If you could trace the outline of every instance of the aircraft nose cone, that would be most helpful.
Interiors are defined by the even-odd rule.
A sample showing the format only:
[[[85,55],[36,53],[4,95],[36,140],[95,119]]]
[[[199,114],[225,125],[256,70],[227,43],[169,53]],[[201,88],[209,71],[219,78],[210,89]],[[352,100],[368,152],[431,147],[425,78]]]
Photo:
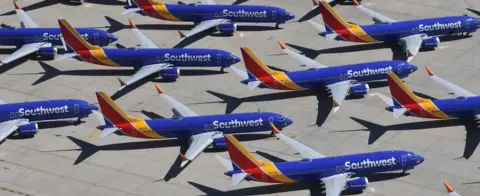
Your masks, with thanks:
[[[90,105],[90,109],[93,110],[98,111],[99,109],[99,107],[95,105],[91,104],[93,105]]]
[[[289,118],[287,118],[285,119],[286,125],[287,126],[288,126],[292,124],[293,122],[293,120]]]
[[[234,64],[240,62],[241,60],[241,58],[237,56],[234,55],[233,58],[233,62]]]
[[[118,39],[115,35],[111,34],[110,37],[110,43],[116,42]]]
[[[295,18],[295,15],[291,13],[289,13],[288,16],[288,20],[291,20]]]
[[[417,165],[423,163],[425,159],[424,157],[420,156],[418,156]]]
[[[412,64],[411,65],[411,73],[415,72],[418,68],[418,67]]]

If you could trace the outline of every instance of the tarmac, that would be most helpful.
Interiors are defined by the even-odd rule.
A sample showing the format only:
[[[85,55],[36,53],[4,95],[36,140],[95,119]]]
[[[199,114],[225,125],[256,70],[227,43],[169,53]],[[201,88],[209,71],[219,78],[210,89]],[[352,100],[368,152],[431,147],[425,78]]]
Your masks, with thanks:
[[[324,97],[317,97],[309,92],[281,91],[257,89],[251,93],[230,68],[223,74],[216,68],[191,68],[183,70],[178,82],[165,82],[157,78],[116,93],[120,85],[116,77],[127,79],[134,71],[127,69],[97,66],[73,59],[57,62],[48,60],[40,62],[33,58],[25,58],[0,67],[0,98],[8,103],[48,99],[73,98],[96,102],[94,91],[104,91],[115,98],[118,104],[131,115],[143,118],[159,116],[171,117],[172,112],[156,93],[153,83],[157,82],[168,94],[200,114],[211,114],[247,112],[261,110],[282,113],[295,121],[292,125],[284,129],[284,133],[326,155],[336,155],[393,149],[413,151],[425,157],[426,161],[404,176],[397,172],[369,176],[369,187],[358,195],[385,196],[434,196],[447,195],[441,180],[446,180],[463,196],[480,196],[480,151],[475,151],[480,140],[480,128],[454,120],[432,120],[410,117],[395,119],[378,98],[369,96],[344,101],[338,113],[330,113],[331,99]],[[237,188],[231,187],[231,178],[224,175],[224,169],[214,157],[215,153],[228,158],[227,152],[210,151],[202,154],[181,172],[174,166],[180,149],[179,142],[138,139],[115,135],[100,139],[95,118],[91,116],[78,125],[68,121],[40,123],[41,131],[32,139],[8,139],[0,145],[0,196],[87,195],[133,195],[322,195],[322,187],[317,184],[270,184],[244,181]],[[249,46],[269,65],[286,70],[298,70],[307,69],[298,62],[282,53],[276,41],[281,39],[293,49],[330,66],[397,58],[387,44],[359,44],[344,42],[331,42],[317,35],[318,31],[308,24],[293,22],[275,29],[273,24],[239,24],[239,32],[231,37],[212,35],[201,38],[185,47],[226,49],[241,57],[239,46]],[[453,97],[448,92],[428,79],[423,64],[428,64],[437,75],[472,92],[480,94],[480,55],[480,32],[475,32],[468,38],[455,37],[444,40],[436,50],[421,52],[411,62],[420,68],[404,81],[417,93],[437,98]],[[124,25],[128,24],[128,16],[121,16],[123,1],[109,1],[91,0],[82,6],[38,1],[19,1],[20,6],[34,8],[26,12],[42,27],[57,27],[57,18],[66,18],[74,27],[93,27],[112,30],[119,39],[116,43],[133,48],[139,43]],[[463,14],[476,15],[465,8],[480,10],[480,0],[364,0],[364,5],[397,20]],[[176,29],[187,30],[192,28],[191,23],[173,23],[133,14],[134,23],[155,43],[162,47],[174,47],[180,39]],[[259,158],[266,160],[276,157],[286,160],[299,160],[299,155],[282,142],[272,138],[242,142]],[[264,4],[282,7],[295,14],[298,20],[312,8],[312,2],[307,0],[255,0],[243,4]],[[359,24],[371,24],[373,20],[351,5],[338,5],[334,8],[347,20]],[[11,1],[0,1],[1,23],[12,26],[20,27],[18,17],[7,13],[14,9]],[[371,92],[379,92],[389,95],[389,89],[382,83],[371,84]],[[0,47],[0,59],[14,51],[13,47]],[[233,1],[217,0],[218,4],[231,4]],[[322,23],[321,15],[312,19]],[[234,66],[245,69],[241,61]]]

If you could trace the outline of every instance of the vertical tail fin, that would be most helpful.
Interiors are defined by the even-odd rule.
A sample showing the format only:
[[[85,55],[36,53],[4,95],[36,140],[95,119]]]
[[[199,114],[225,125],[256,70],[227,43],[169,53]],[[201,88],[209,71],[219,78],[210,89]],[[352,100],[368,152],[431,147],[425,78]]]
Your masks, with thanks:
[[[423,98],[421,98],[415,95],[401,80],[395,73],[392,72],[391,71],[387,77],[388,83],[394,104],[395,105],[404,105],[418,103],[423,102]]]
[[[136,118],[130,116],[125,113],[109,96],[104,93],[105,92],[99,91],[101,92],[96,92],[96,96],[101,109],[101,111],[103,115],[107,120],[106,122],[110,122],[114,124],[119,124],[128,122],[132,122],[136,121]]]
[[[97,46],[92,45],[85,40],[67,21],[63,19],[59,19],[58,21],[61,31],[62,36],[67,45],[75,51],[86,50],[90,50],[100,48]]]
[[[323,18],[326,28],[327,31],[346,29],[348,28],[348,23],[331,7],[327,1],[321,0],[320,1],[318,7],[319,8]]]
[[[235,166],[236,166],[240,169],[244,169],[255,168],[260,167],[257,165],[261,164],[261,161],[257,160],[251,153],[247,151],[243,145],[232,135],[224,135],[227,148],[230,158]]]
[[[266,76],[270,76],[275,74],[275,71],[271,69],[267,66],[252,52],[250,48],[246,47],[242,47],[241,50],[246,69],[247,69],[249,79],[257,78],[261,78]]]

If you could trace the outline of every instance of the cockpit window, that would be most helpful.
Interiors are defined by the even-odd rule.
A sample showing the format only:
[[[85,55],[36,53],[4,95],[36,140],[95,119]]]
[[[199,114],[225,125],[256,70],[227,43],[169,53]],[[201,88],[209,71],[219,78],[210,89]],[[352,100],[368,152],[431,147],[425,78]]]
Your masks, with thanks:
[[[229,59],[233,59],[234,57],[234,55],[232,54],[227,57]]]
[[[411,67],[411,65],[407,63],[406,67],[409,68]]]
[[[475,23],[480,23],[480,17],[479,19],[475,19]]]
[[[277,120],[281,121],[285,121],[286,118],[285,117],[281,117]]]
[[[417,155],[412,155],[409,157],[413,160],[415,160],[417,157]]]
[[[90,106],[90,104],[88,104],[83,107],[85,108],[89,108]]]
[[[282,12],[281,15],[287,15],[287,12]]]

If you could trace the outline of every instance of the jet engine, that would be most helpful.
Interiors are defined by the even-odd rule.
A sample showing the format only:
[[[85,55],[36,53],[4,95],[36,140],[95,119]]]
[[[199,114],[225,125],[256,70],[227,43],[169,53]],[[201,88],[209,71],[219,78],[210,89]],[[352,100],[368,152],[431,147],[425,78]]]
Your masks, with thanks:
[[[361,83],[356,85],[355,85],[350,88],[349,95],[356,97],[362,97],[366,95],[368,93],[369,89],[369,85],[365,83]]]
[[[213,142],[212,143],[212,147],[216,149],[225,149],[226,147],[226,145],[224,137],[217,137],[219,138],[214,138]]]
[[[222,33],[225,34],[234,34],[236,32],[237,26],[236,24],[232,23],[223,23],[225,24],[221,24],[217,26],[217,30]]]
[[[165,68],[167,69],[162,69],[159,74],[164,80],[174,81],[178,79],[180,75],[180,70],[177,68]]]
[[[32,136],[36,134],[38,130],[38,126],[37,123],[32,122],[27,124],[19,126],[18,131],[17,130],[18,135],[23,136]]]
[[[365,177],[355,177],[357,178],[352,178],[348,179],[347,184],[346,182],[345,189],[343,190],[349,189],[347,190],[361,191],[367,188],[368,184],[369,183],[367,178]]]
[[[440,39],[438,37],[434,36],[432,37],[427,37],[423,39],[422,46],[420,46],[424,49],[433,49],[437,47],[438,47],[439,43],[440,43]]]
[[[54,57],[57,53],[57,48],[52,46],[53,47],[43,47],[39,48],[38,53],[38,55],[44,58],[53,59]]]

